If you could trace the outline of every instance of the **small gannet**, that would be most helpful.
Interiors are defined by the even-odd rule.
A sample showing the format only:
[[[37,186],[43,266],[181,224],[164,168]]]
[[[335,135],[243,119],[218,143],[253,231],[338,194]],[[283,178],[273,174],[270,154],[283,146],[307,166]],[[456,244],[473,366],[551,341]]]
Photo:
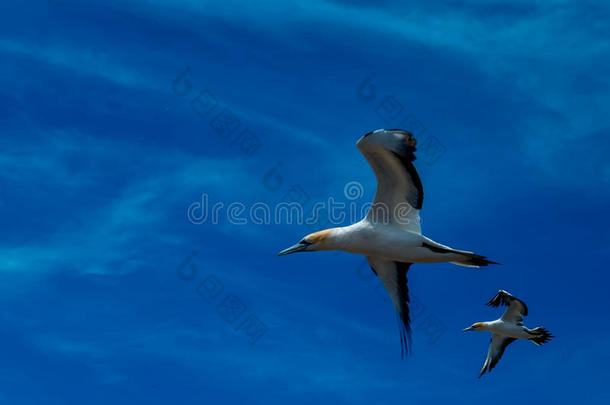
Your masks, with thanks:
[[[469,251],[457,250],[436,242],[422,235],[419,214],[423,201],[423,187],[413,163],[415,159],[416,141],[408,131],[394,129],[388,130],[381,129],[366,134],[357,142],[357,146],[374,171],[378,183],[374,201],[365,218],[354,224],[344,227],[323,230],[307,235],[298,243],[280,252],[279,256],[297,252],[336,250],[365,255],[372,270],[381,280],[391,298],[398,315],[402,355],[410,352],[411,342],[411,335],[407,281],[407,273],[412,263],[450,262],[461,266],[476,267],[497,264]]]
[[[478,322],[467,328],[462,331],[485,331],[492,332],[488,354],[479,375],[479,379],[486,371],[490,372],[500,359],[508,345],[518,339],[527,339],[539,346],[546,343],[554,337],[549,331],[542,327],[537,327],[533,329],[529,329],[523,325],[522,317],[528,315],[528,310],[526,304],[509,293],[503,290],[499,290],[497,294],[486,304],[489,306],[497,307],[504,304],[508,307],[500,319],[489,322]]]

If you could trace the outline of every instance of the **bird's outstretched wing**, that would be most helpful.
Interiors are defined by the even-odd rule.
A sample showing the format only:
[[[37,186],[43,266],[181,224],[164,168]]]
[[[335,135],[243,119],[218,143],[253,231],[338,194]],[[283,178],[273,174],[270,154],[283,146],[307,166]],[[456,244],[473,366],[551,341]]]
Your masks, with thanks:
[[[378,257],[366,256],[367,260],[373,271],[381,280],[393,303],[399,319],[399,327],[401,346],[401,357],[404,358],[405,354],[409,354],[411,346],[411,333],[409,309],[408,305],[409,299],[407,280],[407,272],[412,263],[397,262]]]
[[[423,189],[421,181],[413,163],[415,159],[416,141],[410,133],[400,130],[378,130],[364,135],[357,143],[358,148],[367,160],[374,172],[378,183],[375,198],[372,206],[367,215],[368,220],[375,223],[385,222],[397,225],[412,232],[421,233],[419,213],[423,203]]]
[[[515,338],[505,337],[494,333],[492,336],[487,356],[484,364],[480,372],[479,379],[486,371],[490,372],[495,366],[502,356],[505,350],[508,345],[516,340]]]
[[[501,318],[504,322],[514,323],[518,325],[522,325],[523,316],[528,316],[528,310],[526,304],[506,291],[500,289],[498,292],[486,305],[496,307],[503,305],[508,307]]]

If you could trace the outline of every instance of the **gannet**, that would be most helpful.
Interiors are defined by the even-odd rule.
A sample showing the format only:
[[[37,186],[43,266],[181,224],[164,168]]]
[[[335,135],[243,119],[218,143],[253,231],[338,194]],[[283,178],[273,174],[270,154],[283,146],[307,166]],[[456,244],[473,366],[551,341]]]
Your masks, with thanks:
[[[504,304],[508,307],[501,318],[490,322],[478,322],[467,328],[462,331],[487,331],[492,333],[490,344],[487,356],[479,375],[479,379],[486,371],[490,372],[500,359],[508,345],[518,339],[527,339],[539,346],[546,343],[554,337],[549,331],[542,327],[537,327],[533,329],[529,329],[523,325],[522,317],[528,315],[528,310],[526,304],[509,293],[503,290],[499,290],[497,294],[486,304],[489,306],[497,307]]]
[[[470,267],[486,266],[491,263],[498,264],[469,251],[457,250],[436,242],[422,235],[421,230],[419,212],[422,207],[424,194],[422,184],[413,163],[415,159],[416,140],[409,132],[397,129],[381,129],[368,133],[358,140],[357,147],[364,156],[375,173],[378,184],[373,204],[365,217],[360,221],[348,226],[323,230],[309,234],[298,243],[280,252],[279,255],[301,252],[332,250],[338,250],[364,255],[375,275],[379,277],[390,296],[398,316],[402,357],[410,352],[411,342],[407,272],[413,263],[451,262],[458,265]]]

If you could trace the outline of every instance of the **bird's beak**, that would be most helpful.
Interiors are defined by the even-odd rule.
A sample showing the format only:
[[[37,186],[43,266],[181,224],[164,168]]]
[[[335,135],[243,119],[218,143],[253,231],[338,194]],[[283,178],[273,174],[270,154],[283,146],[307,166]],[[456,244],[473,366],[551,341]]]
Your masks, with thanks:
[[[309,245],[307,244],[298,243],[294,245],[286,249],[285,249],[278,253],[278,257],[279,256],[285,255],[297,252],[306,250]]]
[[[462,330],[462,332],[471,331],[476,329],[472,327],[472,326],[467,328],[466,328]]]

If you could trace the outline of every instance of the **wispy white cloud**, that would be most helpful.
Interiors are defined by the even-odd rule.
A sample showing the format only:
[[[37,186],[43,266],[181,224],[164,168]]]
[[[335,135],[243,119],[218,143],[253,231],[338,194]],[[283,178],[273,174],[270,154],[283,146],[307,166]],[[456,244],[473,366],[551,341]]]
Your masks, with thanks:
[[[12,139],[8,137],[1,141],[0,162],[0,178],[6,182],[41,184],[73,190],[84,186],[98,184],[101,180],[101,174],[93,171],[79,172],[70,169],[68,162],[69,158],[81,154],[87,154],[93,159],[102,157],[107,151],[108,143],[100,140],[93,142],[91,137],[83,136],[73,131],[50,131],[44,134],[31,134],[34,136],[27,142],[17,143]],[[17,133],[11,134],[17,138]]]
[[[548,175],[552,175],[542,163],[547,158],[553,163],[561,159],[552,149],[563,149],[575,139],[604,129],[608,80],[602,75],[590,74],[589,69],[599,65],[599,59],[610,51],[610,44],[599,37],[599,25],[595,20],[588,24],[573,24],[582,13],[582,6],[570,1],[521,3],[530,7],[532,12],[513,15],[501,21],[472,12],[473,7],[485,10],[485,2],[467,1],[464,6],[428,7],[393,7],[391,12],[379,6],[366,6],[319,0],[312,2],[296,1],[252,5],[239,2],[197,2],[182,0],[172,3],[155,1],[133,0],[113,7],[126,10],[144,10],[143,15],[162,20],[164,24],[178,24],[184,29],[199,29],[192,25],[193,14],[253,28],[272,34],[274,38],[289,38],[296,47],[305,41],[299,33],[311,26],[340,27],[345,34],[355,36],[367,32],[380,38],[396,39],[423,44],[451,54],[458,54],[471,63],[474,69],[481,69],[498,81],[502,81],[526,103],[531,103],[533,111],[549,110],[544,120],[531,116],[516,135],[524,140],[520,143],[524,155],[539,166]],[[151,70],[125,62],[117,52],[86,48],[66,40],[44,45],[3,38],[0,42],[0,51],[25,54],[43,63],[49,63],[104,78],[125,86],[136,86],[169,93],[169,79],[159,80]],[[305,128],[299,128],[267,113],[243,106],[240,101],[226,99],[232,110],[269,129],[268,138],[290,137],[319,148],[320,153],[328,150],[329,141]],[[590,91],[579,91],[583,75],[600,83]],[[549,145],[545,149],[530,146],[532,134]],[[349,41],[336,46],[357,47]],[[551,114],[556,114],[563,122],[551,119]],[[37,164],[45,164],[42,158]]]
[[[66,150],[76,150],[93,160],[103,159],[107,162],[117,161],[129,155],[148,156],[143,173],[109,196],[100,197],[100,202],[87,210],[80,210],[76,207],[76,218],[58,225],[57,230],[28,245],[6,246],[0,248],[0,268],[4,271],[14,271],[38,274],[57,269],[78,269],[82,272],[99,273],[118,271],[116,263],[121,262],[120,271],[128,271],[141,265],[144,259],[132,243],[138,239],[154,237],[157,243],[178,244],[181,236],[160,232],[176,208],[185,212],[189,199],[200,194],[202,189],[222,195],[227,181],[247,183],[248,175],[242,159],[229,160],[225,159],[202,158],[180,152],[168,153],[161,150],[138,149],[126,142],[101,140],[81,134],[64,134],[60,138],[31,147],[16,147],[0,155],[0,165],[6,165],[9,174],[13,169],[20,180],[29,182],[34,186],[51,178],[56,186],[70,185],[75,193],[83,191],[82,187],[95,183],[102,183],[106,180],[101,172],[95,167],[78,174],[66,168],[63,158]],[[19,170],[22,164],[27,170]]]
[[[7,54],[14,54],[23,55],[35,60],[40,63],[55,65],[79,75],[88,75],[102,78],[126,87],[139,87],[153,90],[169,92],[169,87],[150,76],[139,67],[130,66],[120,61],[114,53],[97,49],[75,46],[67,41],[44,45],[20,39],[8,38],[0,38],[0,52]]]

